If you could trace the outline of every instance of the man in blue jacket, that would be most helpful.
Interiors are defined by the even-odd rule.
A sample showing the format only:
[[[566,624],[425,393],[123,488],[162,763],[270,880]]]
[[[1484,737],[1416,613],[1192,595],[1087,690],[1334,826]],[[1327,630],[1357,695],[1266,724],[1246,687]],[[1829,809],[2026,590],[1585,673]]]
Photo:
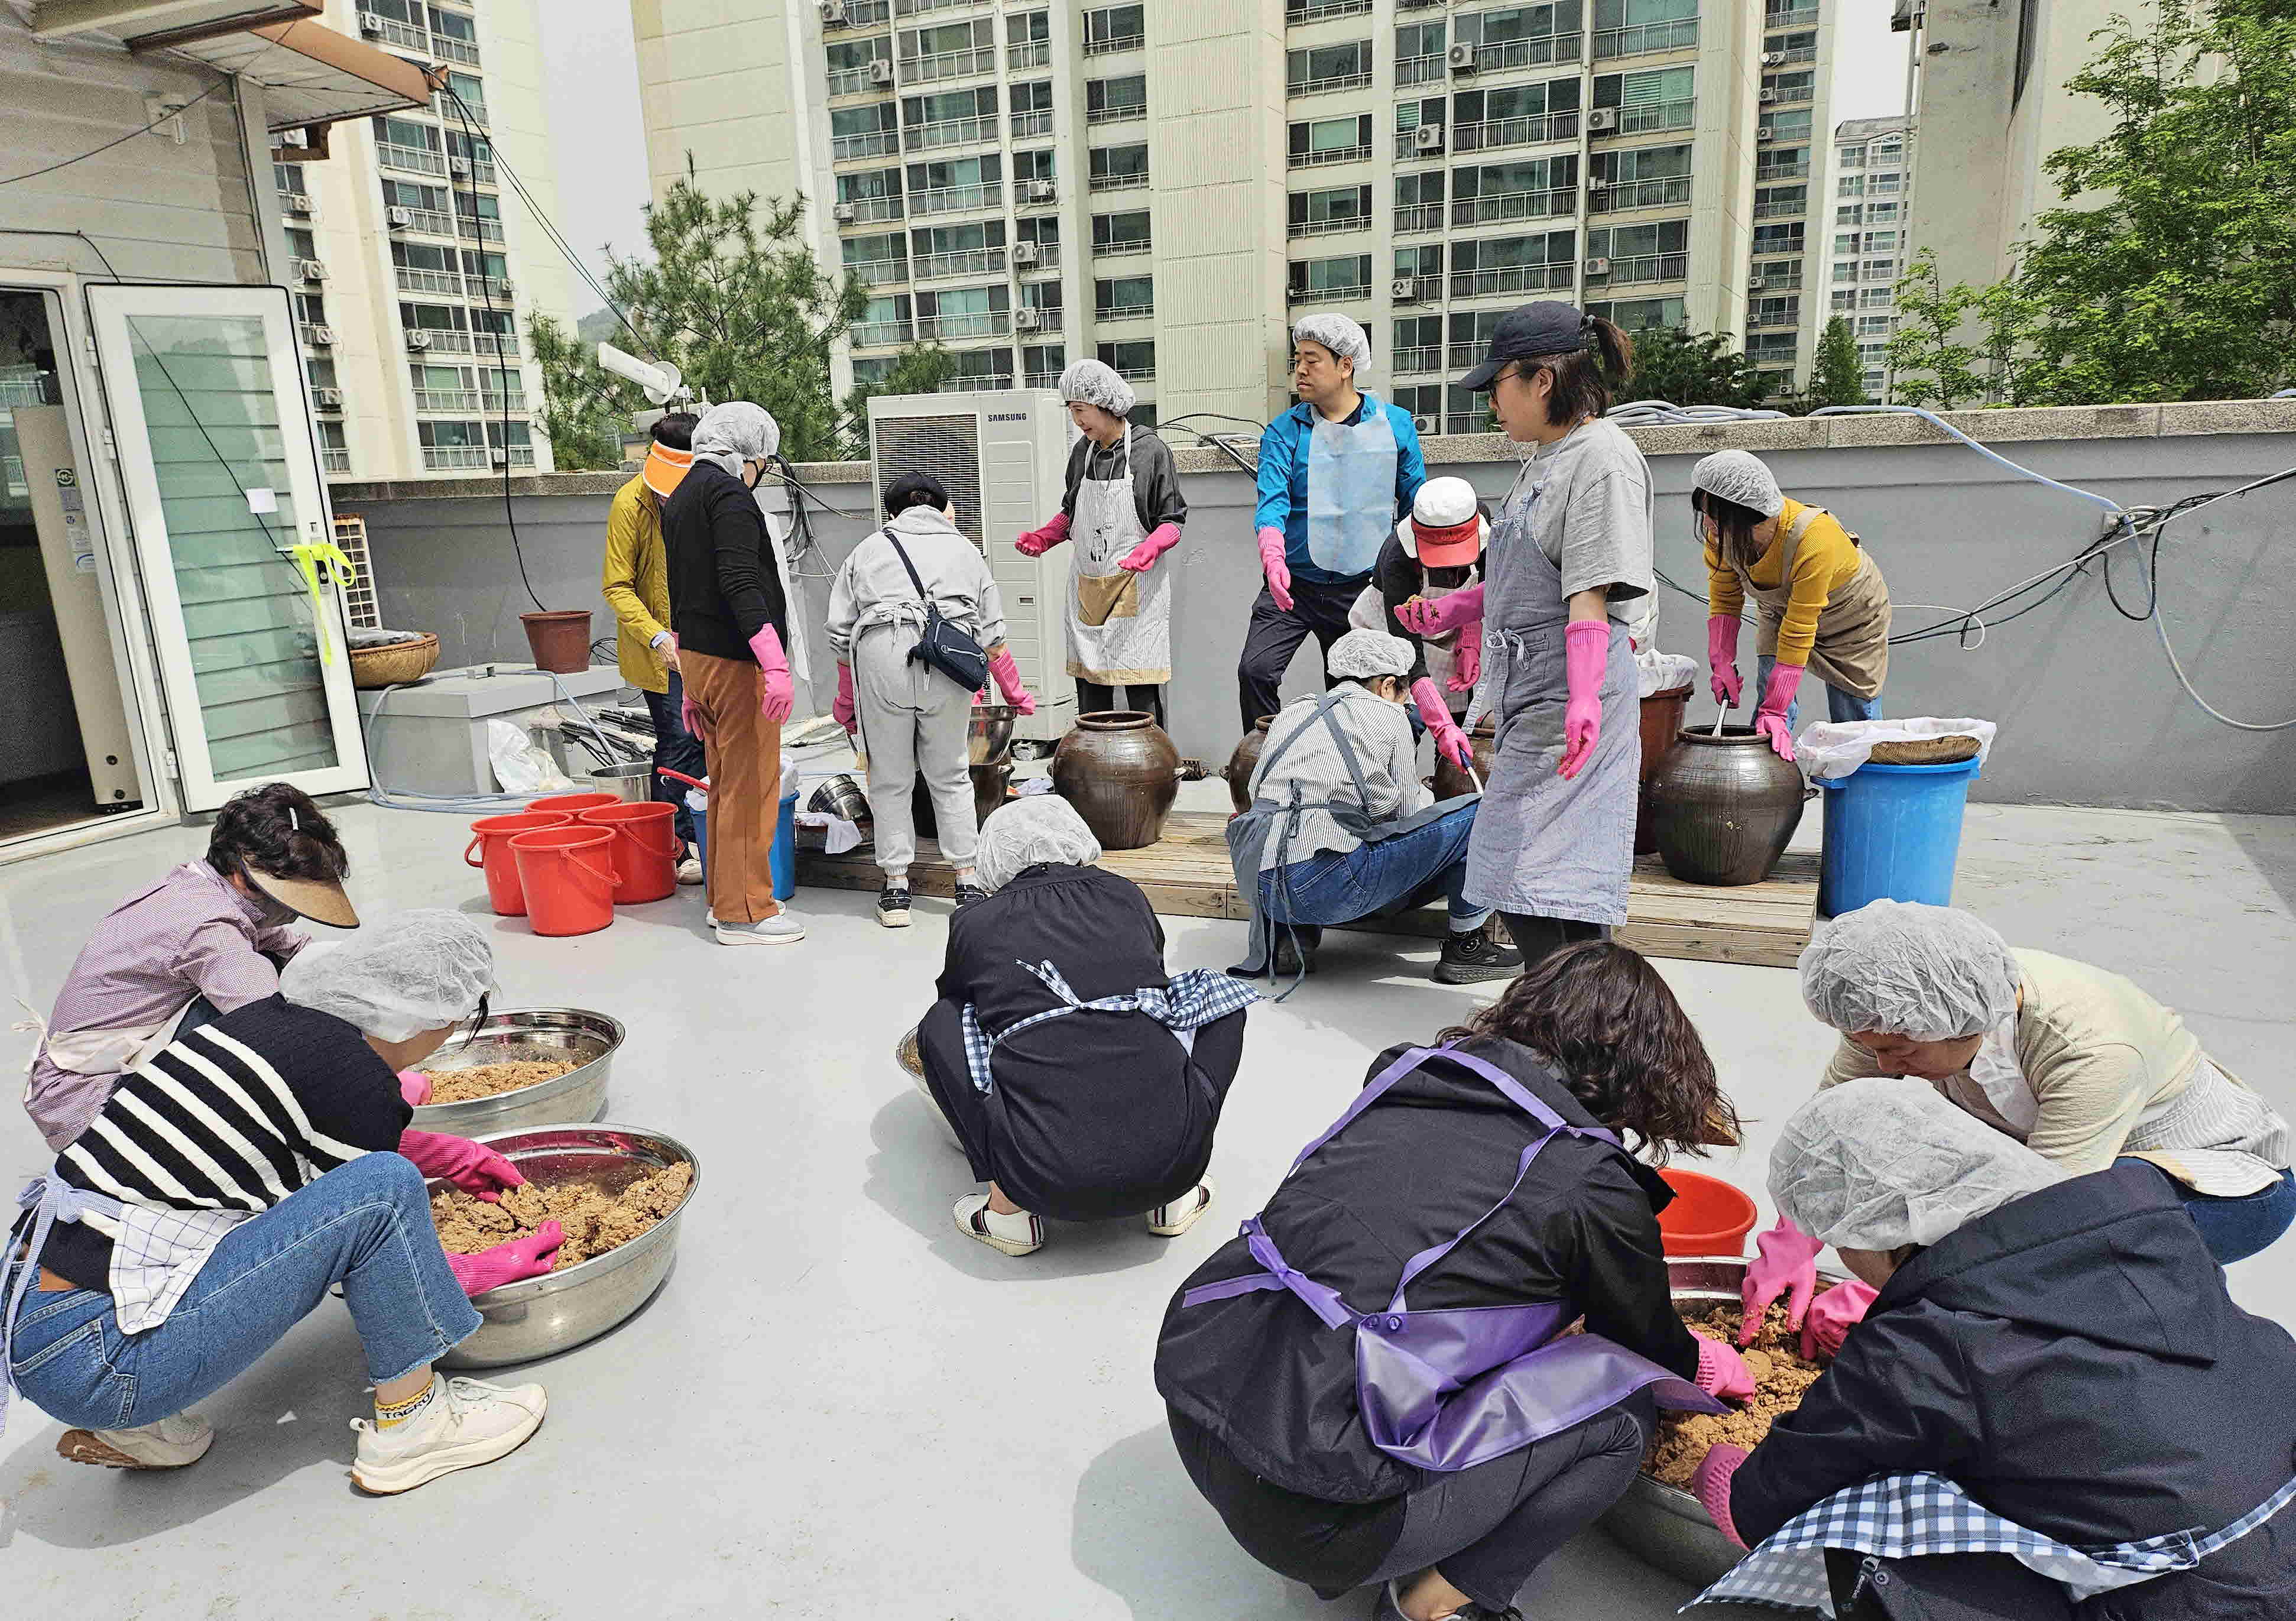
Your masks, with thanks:
[[[1292,385],[1299,400],[1262,432],[1258,465],[1257,538],[1267,584],[1254,605],[1237,672],[1242,728],[1281,709],[1280,683],[1302,640],[1312,632],[1324,653],[1350,628],[1349,612],[1375,564],[1380,547],[1414,498],[1427,475],[1411,413],[1357,390],[1354,378],[1369,359],[1369,341],[1362,327],[1342,314],[1324,313],[1304,317],[1293,329]]]

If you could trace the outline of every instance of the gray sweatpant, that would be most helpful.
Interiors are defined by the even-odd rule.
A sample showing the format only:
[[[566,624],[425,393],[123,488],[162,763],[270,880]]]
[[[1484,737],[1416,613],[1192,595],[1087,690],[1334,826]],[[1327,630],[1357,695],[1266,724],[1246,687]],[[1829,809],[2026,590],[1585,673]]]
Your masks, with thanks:
[[[925,664],[906,659],[919,634],[913,626],[889,624],[864,631],[852,652],[858,746],[867,754],[867,796],[872,810],[877,864],[889,878],[906,875],[916,854],[912,794],[921,776],[931,798],[942,856],[959,870],[972,866],[977,845],[977,826],[970,768],[968,735],[972,696]]]

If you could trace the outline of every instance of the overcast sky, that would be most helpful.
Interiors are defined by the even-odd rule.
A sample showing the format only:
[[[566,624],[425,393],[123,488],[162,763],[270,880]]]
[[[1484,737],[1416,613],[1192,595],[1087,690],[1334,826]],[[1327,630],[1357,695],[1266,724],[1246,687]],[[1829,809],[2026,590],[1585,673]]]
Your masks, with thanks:
[[[539,8],[550,101],[548,111],[556,157],[561,230],[603,282],[604,243],[628,254],[641,240],[639,210],[648,195],[628,0],[550,0]],[[1831,116],[1835,120],[1890,115],[1903,111],[1905,43],[1889,31],[1890,0],[1841,0]],[[581,289],[579,315],[596,301]],[[1753,0],[1715,0],[1720,4],[1751,4]]]

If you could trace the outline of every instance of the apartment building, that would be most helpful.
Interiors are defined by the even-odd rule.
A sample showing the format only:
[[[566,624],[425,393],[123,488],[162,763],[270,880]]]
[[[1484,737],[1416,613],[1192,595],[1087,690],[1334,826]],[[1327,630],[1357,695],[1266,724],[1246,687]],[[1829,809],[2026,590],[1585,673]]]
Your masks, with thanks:
[[[806,195],[823,263],[868,282],[873,302],[839,362],[839,383],[882,376],[908,343],[939,340],[957,355],[959,389],[1048,385],[1070,359],[1097,356],[1134,381],[1146,421],[1203,413],[1260,421],[1283,403],[1290,321],[1321,306],[1344,310],[1372,333],[1371,383],[1439,428],[1481,428],[1482,403],[1449,388],[1509,307],[1542,295],[1581,302],[1633,329],[1679,325],[1743,334],[1759,363],[1785,380],[1805,375],[1818,327],[1822,131],[1831,56],[1831,0],[1302,0],[1242,7],[1228,0],[767,0],[761,14],[733,23],[712,0],[631,0],[656,195],[691,170],[706,190]]]
[[[1837,315],[1849,322],[1857,343],[1865,392],[1876,402],[1886,402],[1890,380],[1886,345],[1897,324],[1895,288],[1906,266],[1906,223],[1913,203],[1912,119],[1903,116],[1843,121],[1835,130],[1833,147],[1833,215],[1825,274],[1825,321]]]
[[[296,310],[328,474],[367,479],[462,475],[503,468],[548,471],[548,444],[529,416],[541,399],[540,378],[523,337],[527,316],[539,310],[571,324],[570,272],[501,171],[507,163],[545,213],[555,212],[557,188],[544,112],[537,0],[329,0],[327,18],[337,29],[403,58],[442,69],[443,84],[427,105],[334,127],[324,160],[299,160],[291,148],[275,150],[275,176],[291,267]]]

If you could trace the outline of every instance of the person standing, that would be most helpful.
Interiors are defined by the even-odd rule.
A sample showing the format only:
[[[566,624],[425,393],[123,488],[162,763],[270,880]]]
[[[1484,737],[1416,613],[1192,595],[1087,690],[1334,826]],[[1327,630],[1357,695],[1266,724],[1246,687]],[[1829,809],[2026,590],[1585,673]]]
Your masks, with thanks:
[[[1400,617],[1423,636],[1480,618],[1497,721],[1496,761],[1475,824],[1465,894],[1469,902],[1499,910],[1528,966],[1567,941],[1603,937],[1626,919],[1639,774],[1639,688],[1626,605],[1652,589],[1652,497],[1646,463],[1628,434],[1604,419],[1613,381],[1628,374],[1632,345],[1619,327],[1558,300],[1521,305],[1497,323],[1487,357],[1458,386],[1492,396],[1493,408],[1510,438],[1533,448],[1496,521],[1482,585],[1404,607]]]
[[[1058,381],[1070,416],[1082,435],[1069,454],[1062,509],[1046,523],[1017,537],[1016,549],[1033,558],[1070,538],[1076,544],[1066,617],[1069,673],[1076,682],[1079,715],[1128,708],[1149,713],[1160,727],[1166,721],[1163,685],[1170,679],[1171,577],[1156,561],[1178,544],[1187,512],[1170,450],[1153,431],[1135,429],[1127,418],[1136,404],[1136,393],[1115,370],[1095,359],[1067,366]]]
[[[1716,701],[1734,708],[1742,692],[1735,661],[1742,609],[1749,596],[1759,605],[1757,730],[1784,759],[1793,759],[1792,733],[1798,718],[1797,692],[1806,668],[1815,670],[1827,691],[1828,719],[1837,723],[1880,718],[1880,694],[1887,675],[1891,604],[1881,570],[1854,536],[1825,510],[1785,498],[1767,465],[1748,452],[1726,449],[1706,456],[1693,468],[1692,497],[1710,578],[1709,665]]]
[[[1323,653],[1350,629],[1349,613],[1394,523],[1409,510],[1426,474],[1412,414],[1359,390],[1355,379],[1369,360],[1369,340],[1362,328],[1344,315],[1326,313],[1306,316],[1293,329],[1292,386],[1300,402],[1271,422],[1261,436],[1258,465],[1257,540],[1267,583],[1253,606],[1237,673],[1242,730],[1280,709],[1280,684],[1302,639],[1313,633]]]
[[[1022,716],[1036,711],[1006,642],[1002,598],[984,555],[955,525],[954,505],[943,485],[928,475],[910,474],[895,480],[883,495],[888,524],[856,546],[832,583],[827,628],[839,666],[834,715],[865,754],[876,859],[884,878],[876,915],[883,927],[906,928],[910,921],[909,868],[915,856],[913,791],[921,777],[931,794],[941,855],[953,865],[957,905],[987,898],[973,872],[978,831],[969,753],[973,692],[915,654],[930,613],[971,637],[988,656],[988,675]]]
[[[770,534],[752,492],[780,444],[779,426],[765,409],[746,401],[711,407],[694,428],[692,467],[661,512],[676,650],[684,679],[683,723],[703,744],[710,784],[707,829],[710,906],[715,937],[725,946],[775,945],[800,941],[806,931],[775,896],[769,860],[778,815],[781,728],[791,712],[795,692],[784,650],[787,603]]]
[[[685,727],[679,652],[668,623],[670,614],[667,562],[661,536],[660,510],[692,464],[691,442],[697,418],[691,413],[669,413],[657,419],[651,430],[652,442],[641,471],[617,492],[610,509],[601,592],[616,614],[618,665],[623,679],[639,690],[645,702],[655,734],[652,798],[676,806],[674,828],[684,852],[677,872],[680,884],[701,883],[701,863],[693,856],[693,826],[682,786],[660,774],[665,768],[697,778],[705,774],[704,749]]]

